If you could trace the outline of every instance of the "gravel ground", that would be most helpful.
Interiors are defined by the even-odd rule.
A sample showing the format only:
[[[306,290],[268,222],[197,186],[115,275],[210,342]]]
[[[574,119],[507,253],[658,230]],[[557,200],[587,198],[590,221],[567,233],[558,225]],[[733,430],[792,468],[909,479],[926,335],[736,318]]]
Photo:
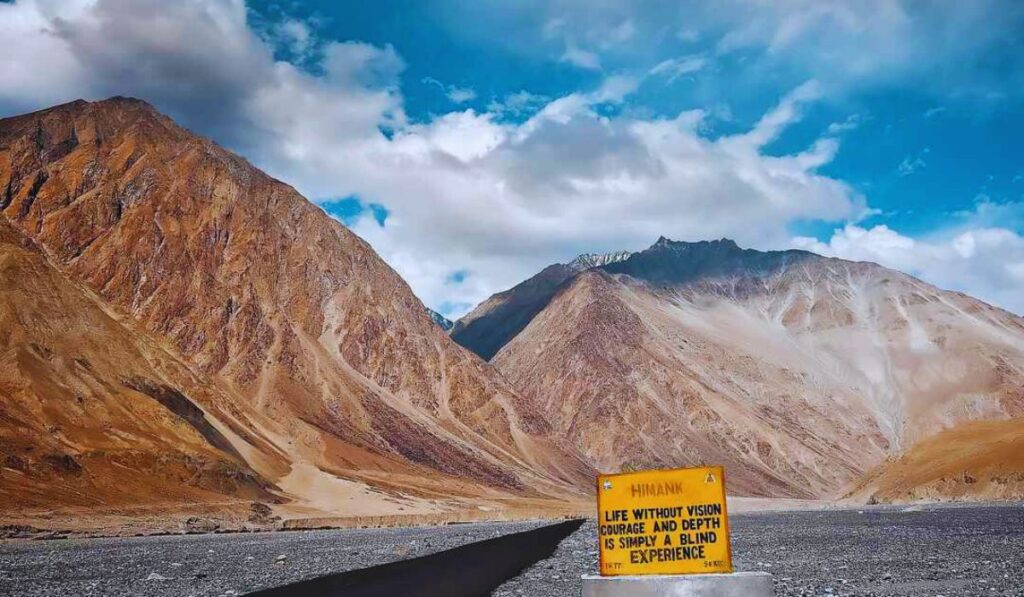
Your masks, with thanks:
[[[764,570],[774,574],[778,596],[1024,596],[1024,505],[891,508],[774,513],[731,516],[734,562],[737,570]],[[0,542],[0,595],[228,595],[425,554],[511,532],[530,529],[544,522],[457,525],[437,528],[318,531],[225,535],[202,535],[108,539]],[[580,594],[580,574],[596,571],[596,527],[591,521],[561,543],[553,557],[538,563],[498,589],[497,596],[572,597]]]
[[[1024,505],[1006,506],[963,506],[891,508],[774,513],[730,516],[735,569],[768,571],[774,575],[777,596],[1003,596],[1024,597]],[[597,571],[597,545],[593,521],[563,541],[552,558],[542,561],[496,590],[495,596],[570,597],[581,594],[580,575]]]
[[[197,596],[239,595],[246,592],[324,575],[423,555],[496,536],[534,528],[549,522],[521,522],[513,523],[467,524],[428,528],[305,531],[240,534],[190,535],[106,539],[16,540],[0,542],[0,595],[26,597],[59,595],[88,596],[110,595]]]

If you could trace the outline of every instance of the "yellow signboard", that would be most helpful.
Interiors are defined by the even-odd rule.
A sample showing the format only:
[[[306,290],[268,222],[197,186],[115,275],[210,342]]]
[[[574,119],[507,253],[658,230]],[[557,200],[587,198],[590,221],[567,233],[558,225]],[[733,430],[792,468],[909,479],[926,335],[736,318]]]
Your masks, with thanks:
[[[732,566],[723,467],[713,467],[649,471],[598,476],[598,535],[600,546],[600,574],[607,576],[652,574],[678,574],[732,572]]]

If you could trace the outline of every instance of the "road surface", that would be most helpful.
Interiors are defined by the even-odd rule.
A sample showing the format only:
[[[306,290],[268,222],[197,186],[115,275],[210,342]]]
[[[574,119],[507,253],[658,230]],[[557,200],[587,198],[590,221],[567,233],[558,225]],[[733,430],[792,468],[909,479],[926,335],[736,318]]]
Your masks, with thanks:
[[[738,570],[766,570],[775,576],[777,596],[1003,596],[1024,597],[1024,505],[1003,506],[904,507],[752,514],[731,516],[734,561]],[[202,535],[89,540],[11,541],[0,543],[0,595],[232,595],[334,573],[423,555],[545,524],[535,522],[478,524],[412,529],[313,531],[233,535]],[[552,557],[541,561],[498,588],[498,596],[573,597],[580,594],[580,574],[595,571],[597,554],[593,523],[588,523],[562,542]]]
[[[1024,597],[1024,505],[1007,506],[879,507],[861,510],[832,510],[738,515],[730,517],[735,569],[769,571],[775,578],[776,596],[903,596],[924,597],[1003,596]],[[597,571],[597,548],[594,523],[589,523],[562,542],[554,556],[533,566],[495,591],[498,597],[574,597],[580,594],[580,574]]]

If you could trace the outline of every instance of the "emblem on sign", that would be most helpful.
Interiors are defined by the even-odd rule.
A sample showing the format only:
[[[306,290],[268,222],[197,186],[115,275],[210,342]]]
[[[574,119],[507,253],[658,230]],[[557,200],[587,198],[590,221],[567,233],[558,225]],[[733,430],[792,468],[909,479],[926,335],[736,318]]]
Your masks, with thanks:
[[[598,476],[598,483],[598,524],[600,573],[607,576],[648,574],[675,574],[732,572],[732,565],[724,482],[724,470],[718,466],[686,469],[661,470]]]

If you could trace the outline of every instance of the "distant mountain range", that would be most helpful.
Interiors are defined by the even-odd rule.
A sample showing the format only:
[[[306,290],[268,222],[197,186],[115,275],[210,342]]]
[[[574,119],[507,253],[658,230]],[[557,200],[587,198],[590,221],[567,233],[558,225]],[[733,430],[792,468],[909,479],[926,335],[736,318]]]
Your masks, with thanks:
[[[461,515],[505,510],[533,516],[578,512],[591,501],[595,472],[724,463],[730,492],[743,495],[883,500],[1024,498],[1024,319],[962,294],[944,291],[897,271],[795,251],[755,252],[727,240],[690,243],[660,239],[646,251],[579,255],[490,298],[454,324],[426,307],[366,243],[297,193],[230,152],[183,129],[139,99],[114,98],[98,102],[79,101],[0,121],[0,498],[7,512],[86,508],[133,512],[171,504],[232,508],[265,501],[287,516]]]
[[[1024,451],[1012,457],[994,447],[989,450],[1002,456],[967,460],[962,458],[975,421],[996,421],[1002,438],[1020,437],[1024,412],[1024,319],[959,293],[943,291],[905,274],[873,264],[830,259],[804,251],[759,251],[740,248],[728,239],[690,243],[661,238],[646,250],[590,267],[550,266],[529,280],[490,298],[456,324],[452,338],[494,363],[553,422],[563,440],[580,450],[597,469],[614,470],[724,462],[732,490],[746,495],[837,496],[852,492],[864,499],[1024,496]],[[943,467],[918,469],[921,450]],[[933,436],[957,438],[956,443],[932,441]]]

